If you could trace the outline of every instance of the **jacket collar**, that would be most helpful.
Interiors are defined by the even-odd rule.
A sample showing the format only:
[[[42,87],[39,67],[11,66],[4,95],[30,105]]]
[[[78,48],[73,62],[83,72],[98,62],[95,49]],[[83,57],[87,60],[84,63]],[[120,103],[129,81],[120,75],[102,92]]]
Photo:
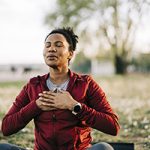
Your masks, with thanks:
[[[67,89],[67,91],[71,92],[73,87],[75,84],[75,82],[77,78],[77,74],[73,72],[69,69],[69,72],[68,72],[70,79]]]
[[[69,80],[67,91],[70,91],[68,92],[72,91],[72,89],[77,78],[77,74],[73,72],[69,69],[68,73],[70,78],[70,82]],[[49,77],[49,73],[46,74],[42,76],[38,76],[38,78],[44,88],[44,89],[48,89],[46,85],[46,81]]]

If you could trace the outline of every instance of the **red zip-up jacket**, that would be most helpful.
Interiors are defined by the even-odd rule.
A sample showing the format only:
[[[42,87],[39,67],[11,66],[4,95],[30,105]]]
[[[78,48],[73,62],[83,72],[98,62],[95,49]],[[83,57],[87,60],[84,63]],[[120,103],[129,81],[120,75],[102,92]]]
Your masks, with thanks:
[[[91,137],[90,133],[92,127],[102,132],[113,135],[117,134],[119,128],[117,116],[114,113],[106,98],[105,94],[99,86],[90,76],[86,75],[79,75],[74,73],[69,70],[70,79],[67,90],[72,96],[76,101],[80,102],[82,106],[82,110],[76,115],[72,114],[71,110],[63,110],[59,109],[54,111],[43,111],[39,108],[37,106],[35,101],[39,98],[38,94],[49,89],[46,85],[46,81],[49,76],[49,74],[42,76],[38,76],[31,79],[16,98],[16,99],[9,111],[3,119],[2,124],[2,131],[5,136],[7,136],[17,132],[24,127],[33,119],[35,124],[35,139],[34,150],[84,150],[89,146],[91,141]]]

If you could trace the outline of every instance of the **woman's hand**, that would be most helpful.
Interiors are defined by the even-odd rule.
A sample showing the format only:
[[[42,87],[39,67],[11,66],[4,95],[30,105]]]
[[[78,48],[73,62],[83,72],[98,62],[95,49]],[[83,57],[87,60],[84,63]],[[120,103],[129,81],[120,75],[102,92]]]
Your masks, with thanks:
[[[73,108],[77,103],[77,101],[75,101],[72,97],[69,92],[65,91],[61,91],[57,93],[55,93],[51,91],[44,91],[44,92],[39,94],[40,97],[36,101],[37,106],[44,111],[47,111],[59,109],[67,109],[72,110]]]

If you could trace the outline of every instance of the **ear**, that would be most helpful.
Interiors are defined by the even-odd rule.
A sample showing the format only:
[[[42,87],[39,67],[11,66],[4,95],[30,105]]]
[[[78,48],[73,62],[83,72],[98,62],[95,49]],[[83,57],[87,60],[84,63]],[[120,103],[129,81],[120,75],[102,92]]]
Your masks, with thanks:
[[[73,56],[74,52],[73,54],[73,51],[69,51],[69,54],[68,59],[71,60]]]

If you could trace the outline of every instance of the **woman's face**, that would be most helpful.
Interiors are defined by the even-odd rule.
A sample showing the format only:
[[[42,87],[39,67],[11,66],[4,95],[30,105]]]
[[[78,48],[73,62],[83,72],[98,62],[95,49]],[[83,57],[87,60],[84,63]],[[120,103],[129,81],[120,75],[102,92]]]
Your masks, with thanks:
[[[45,62],[48,66],[53,68],[64,67],[68,67],[68,61],[72,58],[73,54],[73,51],[69,51],[69,44],[66,39],[62,34],[56,33],[57,34],[53,34],[49,35],[45,42],[45,44],[43,54]]]

